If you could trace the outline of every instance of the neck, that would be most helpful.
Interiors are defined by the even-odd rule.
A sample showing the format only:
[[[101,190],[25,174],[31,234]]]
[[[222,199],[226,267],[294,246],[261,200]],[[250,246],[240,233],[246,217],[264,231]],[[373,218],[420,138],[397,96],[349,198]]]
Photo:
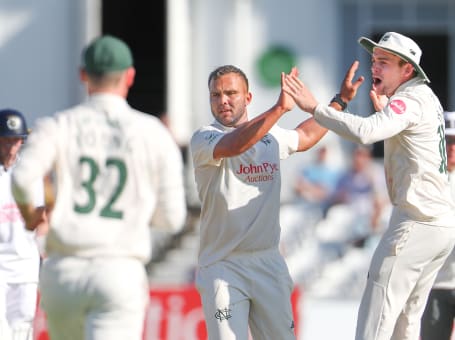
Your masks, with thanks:
[[[126,98],[127,93],[126,92],[119,89],[109,88],[93,88],[88,90],[88,94],[90,95],[99,94],[103,94],[103,93],[107,94],[111,94],[120,96],[124,98]]]

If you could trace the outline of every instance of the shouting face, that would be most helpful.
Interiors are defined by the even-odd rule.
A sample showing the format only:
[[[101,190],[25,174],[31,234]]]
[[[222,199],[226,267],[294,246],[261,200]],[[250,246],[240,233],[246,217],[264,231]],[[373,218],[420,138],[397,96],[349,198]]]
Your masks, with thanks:
[[[385,95],[389,97],[393,95],[399,86],[413,77],[414,69],[412,65],[399,57],[389,52],[379,48],[375,48],[373,52],[371,69],[373,82],[372,89],[379,95]]]

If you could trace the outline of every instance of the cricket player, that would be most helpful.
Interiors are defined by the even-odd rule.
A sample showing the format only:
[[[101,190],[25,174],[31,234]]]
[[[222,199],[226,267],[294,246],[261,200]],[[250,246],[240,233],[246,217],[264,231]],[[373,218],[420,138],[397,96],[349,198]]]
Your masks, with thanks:
[[[455,312],[455,250],[453,250],[440,270],[429,296],[422,319],[421,332],[421,340],[450,340],[453,333]],[[452,196],[455,198],[455,112],[444,111],[447,158],[447,163]]]
[[[22,113],[12,109],[2,109],[0,113],[0,340],[33,340],[33,322],[35,314],[37,301],[40,258],[35,232],[26,230],[25,225],[13,196],[11,187],[12,179],[12,173],[20,161],[19,152],[27,137],[28,133],[26,121]],[[44,198],[43,181],[40,177],[30,183],[29,192],[32,206],[44,206]],[[45,219],[39,228],[45,229]]]
[[[14,194],[29,229],[33,228],[33,221],[39,218],[39,213],[30,206],[31,198],[30,183],[43,176],[54,166],[55,170],[56,192],[55,206],[50,217],[50,226],[46,244],[47,257],[43,264],[40,282],[42,305],[47,317],[49,333],[52,340],[142,340],[143,325],[149,291],[145,265],[150,259],[151,253],[150,225],[177,232],[183,227],[186,214],[186,205],[184,193],[182,155],[169,131],[157,118],[138,111],[128,105],[126,98],[135,76],[132,53],[126,43],[115,37],[107,35],[94,39],[83,52],[81,76],[89,95],[86,102],[38,121],[23,152],[23,159],[14,176]]]
[[[349,140],[367,145],[384,139],[384,165],[387,186],[393,209],[389,225],[375,251],[370,266],[366,286],[359,309],[356,333],[356,340],[416,340],[419,336],[421,318],[429,292],[439,270],[455,244],[455,204],[452,199],[448,179],[445,143],[443,110],[438,99],[429,86],[429,79],[419,64],[422,52],[418,45],[410,38],[395,32],[386,32],[377,44],[364,36],[358,41],[372,56],[372,87],[369,95],[377,112],[366,117],[344,112],[348,102],[354,98],[358,87],[365,79],[361,76],[352,84],[343,83],[340,93],[332,100],[338,104],[337,109],[318,103],[306,86],[292,74],[285,79],[286,89],[293,97],[300,108],[314,115],[317,122]],[[354,67],[359,66],[356,60]]]
[[[190,145],[201,206],[200,246],[196,285],[201,296],[206,323],[210,340],[225,340],[248,339],[248,327],[254,339],[269,340],[295,339],[294,324],[290,299],[293,283],[284,260],[278,249],[280,234],[279,216],[281,179],[280,175],[281,161],[299,151],[304,151],[315,145],[327,132],[310,117],[293,129],[283,129],[277,125],[278,119],[294,107],[294,101],[282,91],[276,104],[270,109],[249,121],[247,108],[252,99],[246,75],[237,66],[225,65],[214,70],[209,76],[208,80],[210,107],[216,121],[199,129],[193,134]]]

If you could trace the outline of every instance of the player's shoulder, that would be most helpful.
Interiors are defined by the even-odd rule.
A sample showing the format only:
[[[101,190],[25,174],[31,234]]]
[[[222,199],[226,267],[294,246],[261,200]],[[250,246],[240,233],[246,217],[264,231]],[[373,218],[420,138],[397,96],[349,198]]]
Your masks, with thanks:
[[[36,127],[32,130],[39,129],[50,129],[54,128],[57,129],[63,124],[67,121],[67,117],[69,116],[75,111],[74,108],[68,108],[70,109],[61,110],[53,113],[49,115],[42,116],[37,119],[35,123]]]
[[[237,128],[222,125],[222,124],[215,120],[211,123],[200,127],[195,131],[193,135],[204,133],[217,133],[226,134],[231,132],[235,130]]]
[[[416,111],[420,107],[421,101],[422,88],[422,84],[418,82],[411,82],[405,86],[400,87],[389,99],[388,106],[392,108],[395,113],[404,113],[408,111]]]
[[[438,103],[439,101],[431,88],[423,80],[417,79],[413,79],[398,89],[398,91],[389,99],[389,106],[395,108],[394,112],[402,113],[403,112],[413,112],[419,115],[424,111],[428,111],[428,107],[434,107],[433,103]]]
[[[132,108],[129,113],[122,117],[122,128],[125,134],[129,136],[138,142],[142,143],[151,151],[163,154],[169,153],[172,150],[178,150],[178,146],[169,128],[157,117]]]
[[[216,122],[213,123],[209,125],[206,125],[202,126],[196,129],[193,133],[190,140],[190,144],[198,143],[199,142],[203,140],[211,140],[216,138],[214,137],[223,134],[228,133],[229,131],[233,129],[233,128],[224,127],[220,124]]]
[[[434,94],[433,92],[426,82],[418,78],[414,78],[404,84],[398,88],[397,92],[392,96],[395,98],[402,98],[405,100],[410,101],[419,102],[428,95]]]
[[[132,108],[128,115],[122,117],[124,121],[126,121],[135,127],[134,128],[148,134],[158,133],[159,134],[163,133],[168,134],[169,130],[159,118],[151,114],[145,113],[141,111]]]
[[[50,118],[58,122],[63,122],[61,121],[69,120],[74,117],[81,115],[81,114],[90,110],[88,106],[84,104],[79,104],[74,106],[67,108],[63,110],[57,111],[52,115],[47,118]]]

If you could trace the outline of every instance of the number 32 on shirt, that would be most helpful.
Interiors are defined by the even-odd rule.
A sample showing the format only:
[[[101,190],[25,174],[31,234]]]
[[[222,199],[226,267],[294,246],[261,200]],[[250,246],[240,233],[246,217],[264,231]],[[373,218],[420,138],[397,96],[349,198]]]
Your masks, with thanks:
[[[118,179],[117,183],[113,188],[108,200],[104,204],[101,209],[99,215],[106,218],[123,219],[123,211],[114,209],[114,205],[124,189],[127,178],[127,168],[124,161],[122,159],[114,158],[107,158],[103,166],[110,170],[117,171],[118,175]],[[92,157],[81,156],[79,160],[79,164],[81,167],[88,166],[89,172],[89,177],[81,182],[81,186],[86,190],[87,194],[88,200],[82,204],[76,203],[74,205],[74,211],[81,214],[88,214],[92,212],[96,205],[97,197],[97,193],[94,186],[100,173],[100,167]]]

